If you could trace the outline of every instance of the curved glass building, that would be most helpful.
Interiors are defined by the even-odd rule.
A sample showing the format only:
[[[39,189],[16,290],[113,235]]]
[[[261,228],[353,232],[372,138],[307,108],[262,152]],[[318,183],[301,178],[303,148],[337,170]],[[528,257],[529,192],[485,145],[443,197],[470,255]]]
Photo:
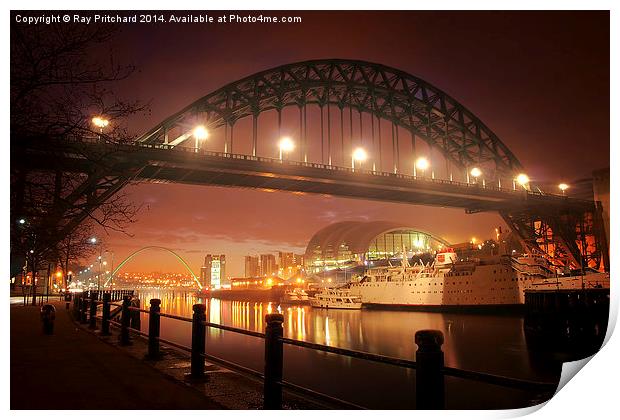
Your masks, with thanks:
[[[348,221],[329,225],[316,233],[309,242],[305,252],[306,269],[308,273],[317,273],[322,271],[367,264],[371,265],[376,261],[384,261],[395,258],[401,259],[404,251],[409,259],[418,254],[425,253],[448,245],[447,241],[423,230],[393,222],[380,221],[366,222]]]

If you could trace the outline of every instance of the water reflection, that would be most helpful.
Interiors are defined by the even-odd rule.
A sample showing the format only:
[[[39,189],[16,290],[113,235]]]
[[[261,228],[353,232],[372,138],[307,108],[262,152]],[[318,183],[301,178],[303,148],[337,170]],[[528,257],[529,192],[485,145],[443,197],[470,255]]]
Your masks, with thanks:
[[[254,331],[265,331],[264,315],[278,311],[284,314],[284,335],[289,338],[408,359],[415,359],[414,333],[422,329],[437,329],[445,334],[444,350],[446,365],[465,369],[536,380],[557,380],[561,365],[544,361],[536,354],[528,350],[523,331],[523,319],[519,316],[502,316],[373,310],[341,310],[312,308],[308,306],[279,306],[274,302],[228,301],[210,298],[206,302],[209,321]],[[410,392],[413,379],[412,372],[406,369],[393,368],[340,356],[285,346],[285,378],[299,384],[361,402],[373,401],[374,407],[395,408],[411,408]],[[207,332],[207,352],[260,371],[263,366],[263,342],[259,339],[210,328]],[[150,297],[159,297],[162,301],[162,312],[191,317],[193,303],[204,303],[190,294],[163,294],[159,296],[144,296],[141,300],[146,308]],[[161,337],[189,346],[191,342],[191,323],[165,319],[162,323]],[[389,397],[382,395],[368,399],[368,381],[374,386],[404,391],[393,391]],[[149,323],[144,319],[141,327],[146,331]],[[347,386],[330,389],[335,383]]]

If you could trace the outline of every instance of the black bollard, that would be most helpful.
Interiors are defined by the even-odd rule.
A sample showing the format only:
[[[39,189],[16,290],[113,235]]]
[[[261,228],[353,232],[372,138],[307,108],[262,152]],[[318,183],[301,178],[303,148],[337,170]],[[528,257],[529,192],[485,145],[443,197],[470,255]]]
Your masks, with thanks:
[[[53,334],[54,325],[55,317],[55,308],[52,304],[43,305],[40,311],[40,314],[43,326],[43,333],[47,335]]]
[[[91,293],[90,302],[89,325],[89,329],[96,329],[97,325],[96,315],[97,305],[97,292]]]
[[[89,321],[87,321],[88,303],[87,296],[88,295],[84,294],[81,299],[80,314],[80,323],[85,324]]]
[[[445,392],[443,368],[444,368],[444,355],[441,347],[444,341],[443,332],[436,330],[420,330],[415,333],[415,342],[418,347],[416,354],[416,409],[425,409],[436,410],[445,408]]]
[[[73,316],[74,320],[78,320],[79,318],[79,293],[75,293],[73,299]]]
[[[159,359],[161,355],[160,350],[160,345],[159,341],[160,333],[160,311],[161,299],[150,299],[149,318],[149,324],[148,347],[148,357],[151,359]]]
[[[102,315],[101,330],[100,334],[106,336],[110,336],[110,307],[111,293],[103,293]]]
[[[206,320],[206,306],[203,304],[193,304],[192,331],[191,358],[191,369],[190,376],[192,380],[204,378],[205,360],[206,328],[204,324]]]
[[[130,345],[129,329],[130,317],[130,312],[129,308],[130,302],[130,296],[124,296],[122,307],[121,320],[121,324],[120,345]]]
[[[283,344],[281,340],[283,336],[283,326],[284,318],[282,314],[276,313],[266,315],[265,346],[264,357],[265,361],[264,372],[264,409],[282,409],[282,386],[281,384],[283,372]]]

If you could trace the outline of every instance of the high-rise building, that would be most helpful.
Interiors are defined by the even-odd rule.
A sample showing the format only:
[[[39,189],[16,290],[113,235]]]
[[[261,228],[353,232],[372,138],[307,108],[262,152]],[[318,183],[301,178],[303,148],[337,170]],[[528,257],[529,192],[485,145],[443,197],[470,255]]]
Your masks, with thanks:
[[[269,276],[277,273],[278,269],[275,256],[272,254],[261,254],[259,263],[260,267],[260,275],[265,276]]]
[[[201,268],[201,282],[203,286],[207,286],[210,288],[219,288],[226,280],[226,260],[224,254],[218,255],[207,254],[205,257],[204,264]]]
[[[279,267],[281,270],[285,270],[294,265],[294,253],[292,252],[285,252],[279,251]]]
[[[245,278],[258,277],[261,275],[260,273],[259,256],[245,256]]]
[[[305,262],[305,256],[302,254],[294,254],[294,262],[295,266],[299,267],[303,267]]]
[[[292,252],[283,252],[279,251],[279,275],[285,279],[297,274],[303,268],[304,262],[304,255],[296,254]]]

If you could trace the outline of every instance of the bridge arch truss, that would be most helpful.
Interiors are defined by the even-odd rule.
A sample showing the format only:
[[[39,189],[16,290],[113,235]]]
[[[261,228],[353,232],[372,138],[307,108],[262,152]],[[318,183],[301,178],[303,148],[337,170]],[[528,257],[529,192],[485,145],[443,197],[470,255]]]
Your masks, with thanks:
[[[510,183],[523,166],[500,139],[475,115],[449,95],[427,82],[403,71],[379,64],[362,61],[338,59],[325,59],[288,64],[254,74],[229,84],[203,97],[165,120],[139,138],[139,142],[175,146],[191,140],[193,128],[198,124],[204,125],[209,131],[224,127],[224,152],[233,153],[234,129],[238,122],[247,118],[251,120],[251,154],[257,157],[259,148],[259,118],[264,113],[273,112],[277,113],[278,135],[268,141],[274,142],[281,133],[285,109],[292,107],[298,110],[296,136],[299,148],[299,159],[308,162],[311,142],[320,142],[320,157],[317,163],[346,165],[351,159],[351,150],[345,150],[345,131],[350,138],[351,147],[355,143],[366,146],[373,161],[373,169],[384,171],[387,165],[392,172],[415,172],[413,163],[421,154],[429,158],[433,167],[441,168],[437,161],[445,162],[446,176],[452,178],[453,170],[466,177],[472,167],[482,168],[487,181]],[[320,135],[308,134],[308,110],[311,106],[320,113]],[[387,150],[381,136],[391,132],[392,148]],[[402,158],[403,143],[411,141],[407,149],[412,156]],[[340,147],[339,153],[339,162],[335,162],[336,151]],[[380,128],[382,120],[390,128]],[[423,143],[424,152],[420,152],[420,139]],[[385,165],[384,155],[392,164]]]

